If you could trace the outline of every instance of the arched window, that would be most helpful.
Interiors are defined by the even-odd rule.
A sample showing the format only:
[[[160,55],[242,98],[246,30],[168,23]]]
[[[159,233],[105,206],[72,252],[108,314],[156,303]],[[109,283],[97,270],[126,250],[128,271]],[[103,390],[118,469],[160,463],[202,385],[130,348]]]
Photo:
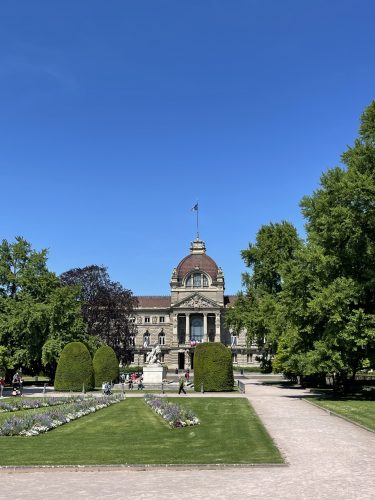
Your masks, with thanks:
[[[150,333],[147,331],[146,331],[143,338],[143,345],[146,349],[150,344]]]
[[[203,273],[199,272],[195,272],[191,274],[187,277],[186,283],[186,287],[196,287],[194,288],[208,287],[208,280],[207,276]]]
[[[232,332],[231,335],[231,347],[236,347],[238,344],[238,336],[237,334]]]
[[[165,345],[165,334],[163,330],[159,333],[158,339],[159,341],[159,345]]]

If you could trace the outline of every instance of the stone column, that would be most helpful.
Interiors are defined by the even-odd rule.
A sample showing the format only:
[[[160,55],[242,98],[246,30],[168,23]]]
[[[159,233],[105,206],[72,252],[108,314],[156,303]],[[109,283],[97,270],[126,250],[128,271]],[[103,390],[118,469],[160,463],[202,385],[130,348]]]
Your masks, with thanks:
[[[216,324],[215,338],[215,342],[221,342],[221,325],[220,316],[220,312],[215,314],[217,315],[216,316],[215,320]]]
[[[177,313],[176,315],[174,312],[172,322],[173,320],[173,332],[171,341],[171,345],[173,346],[177,346],[178,344],[178,328]]]
[[[203,340],[204,342],[208,342],[209,341],[208,336],[207,316],[207,315],[206,311],[204,314],[203,312]]]
[[[186,323],[185,330],[186,328],[185,337],[185,344],[190,344],[190,313],[185,312],[186,319]]]

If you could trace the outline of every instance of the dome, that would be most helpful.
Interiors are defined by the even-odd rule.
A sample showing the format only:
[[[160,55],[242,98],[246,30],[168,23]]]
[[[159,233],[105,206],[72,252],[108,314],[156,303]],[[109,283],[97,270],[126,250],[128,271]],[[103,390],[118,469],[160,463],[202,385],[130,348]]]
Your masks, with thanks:
[[[190,254],[181,260],[176,269],[176,277],[178,282],[181,283],[185,276],[190,272],[199,270],[209,275],[214,283],[216,282],[219,269],[214,260],[205,253],[206,250],[204,242],[200,240],[195,240],[191,245]]]

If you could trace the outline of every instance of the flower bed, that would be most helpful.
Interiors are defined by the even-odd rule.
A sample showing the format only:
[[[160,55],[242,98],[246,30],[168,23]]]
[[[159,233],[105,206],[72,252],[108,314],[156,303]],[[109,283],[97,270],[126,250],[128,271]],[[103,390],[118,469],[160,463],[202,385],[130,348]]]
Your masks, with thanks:
[[[0,413],[7,412],[12,412],[29,409],[35,409],[45,407],[55,406],[64,404],[77,402],[83,400],[84,396],[72,396],[68,397],[45,397],[37,399],[21,399],[13,401],[5,402],[0,402]]]
[[[171,427],[175,428],[196,425],[200,424],[199,420],[193,412],[193,411],[187,408],[183,408],[176,404],[170,403],[164,399],[151,394],[146,394],[144,397],[145,402],[158,414],[162,416],[168,423]]]
[[[59,426],[81,417],[95,412],[112,404],[120,402],[124,397],[121,395],[112,395],[114,396],[96,398],[91,397],[63,405],[59,408],[48,410],[46,412],[29,414],[21,417],[14,416],[9,418],[0,425],[0,436],[33,436],[41,433],[46,432]]]

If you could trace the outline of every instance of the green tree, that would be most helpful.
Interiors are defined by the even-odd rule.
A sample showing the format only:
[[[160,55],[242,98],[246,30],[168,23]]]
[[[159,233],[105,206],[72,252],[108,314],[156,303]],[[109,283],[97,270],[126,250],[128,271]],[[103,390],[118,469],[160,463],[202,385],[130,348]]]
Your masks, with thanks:
[[[303,251],[289,268],[285,276],[282,299],[285,309],[285,326],[275,361],[275,367],[285,372],[304,374],[335,372],[345,386],[348,377],[354,378],[357,371],[375,357],[375,338],[374,333],[375,315],[375,100],[365,111],[361,119],[360,133],[353,146],[342,155],[343,167],[332,168],[322,175],[320,187],[313,195],[304,197],[301,203],[302,211],[306,219],[307,242]]]
[[[58,358],[64,345],[71,340],[82,340],[86,335],[84,325],[80,314],[79,297],[79,288],[63,287],[56,275],[47,269],[47,250],[38,252],[32,249],[30,243],[18,236],[13,244],[3,240],[0,246],[0,346],[6,349],[8,370],[12,368],[21,369],[34,373],[38,373],[44,365],[52,376]]]
[[[238,332],[244,328],[247,332],[247,341],[249,345],[256,344],[260,353],[261,368],[265,371],[270,371],[272,360],[277,348],[278,340],[283,323],[282,309],[280,303],[280,296],[283,286],[283,275],[289,262],[295,258],[298,251],[301,246],[301,242],[293,225],[284,221],[280,223],[265,225],[258,231],[255,244],[249,244],[249,248],[241,252],[242,259],[252,272],[243,274],[242,281],[246,292],[240,293],[234,306],[227,312],[226,321],[228,327]]]
[[[117,381],[119,374],[119,364],[118,360],[114,351],[111,347],[103,345],[96,352],[93,359],[93,363],[95,380],[95,386],[100,387],[103,382],[113,382]]]
[[[194,358],[194,390],[200,392],[202,383],[205,391],[232,391],[234,384],[232,360],[231,351],[221,343],[201,343],[196,346]]]
[[[87,347],[82,342],[71,342],[64,347],[58,362],[54,384],[55,390],[68,391],[80,391],[84,388],[86,390],[92,390],[94,387],[94,373],[92,359]]]

